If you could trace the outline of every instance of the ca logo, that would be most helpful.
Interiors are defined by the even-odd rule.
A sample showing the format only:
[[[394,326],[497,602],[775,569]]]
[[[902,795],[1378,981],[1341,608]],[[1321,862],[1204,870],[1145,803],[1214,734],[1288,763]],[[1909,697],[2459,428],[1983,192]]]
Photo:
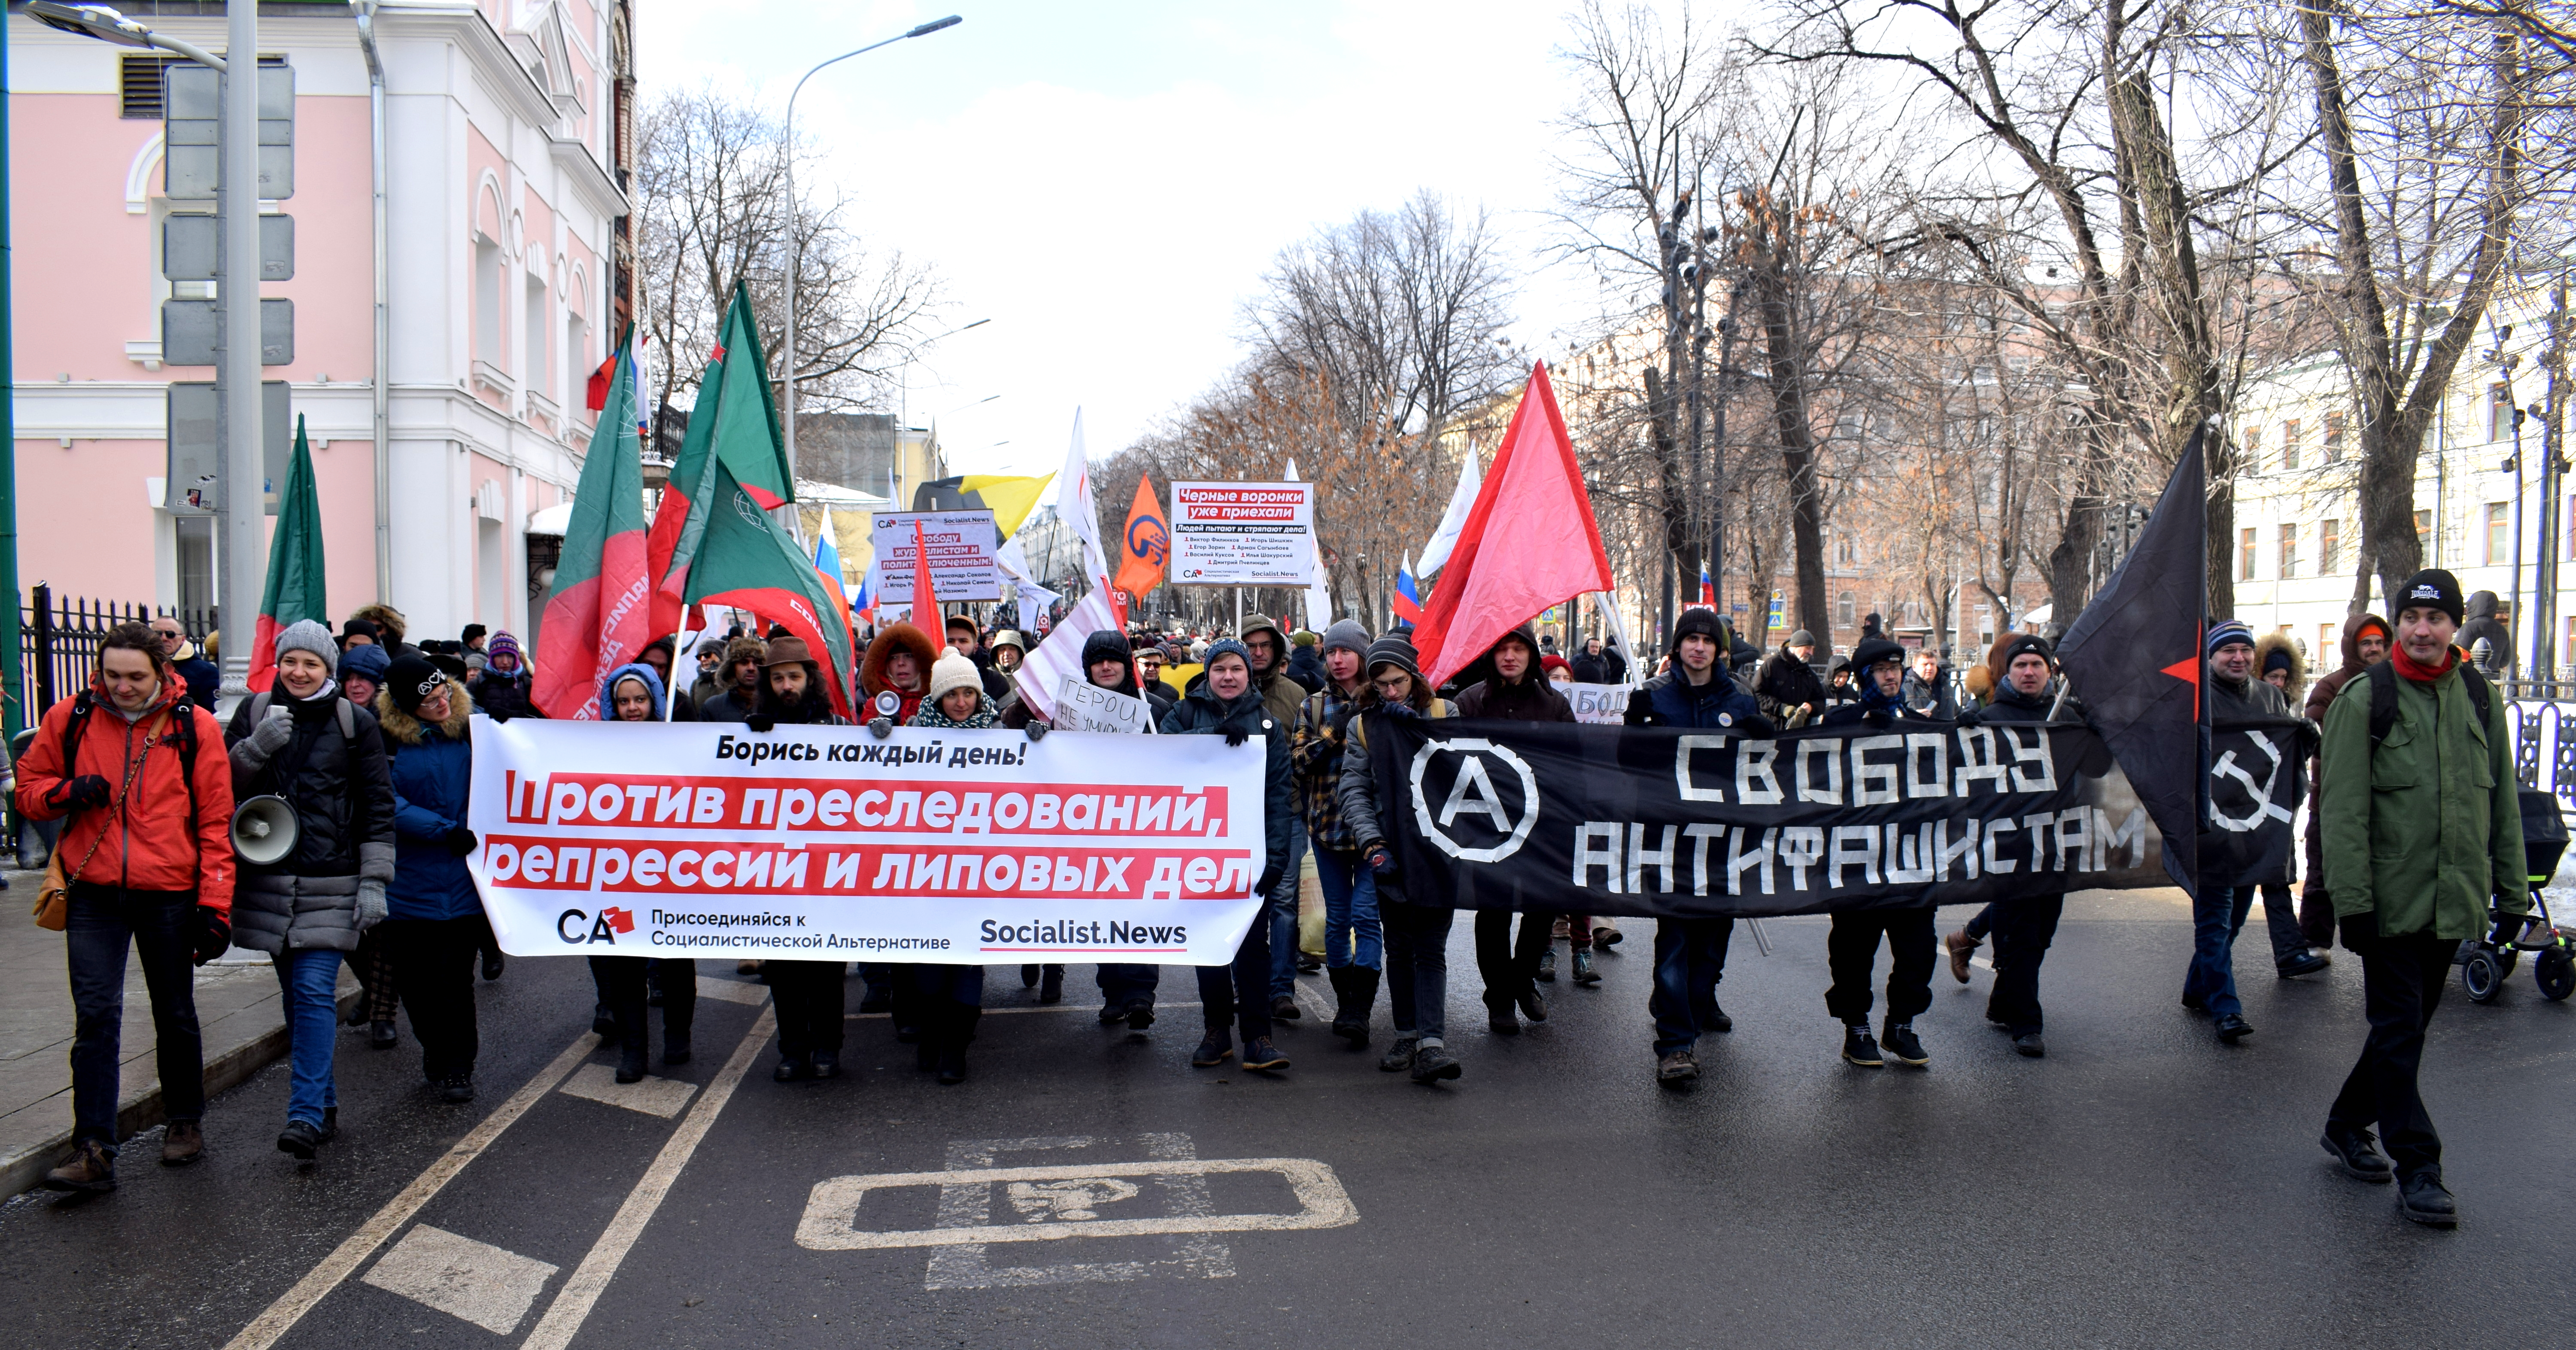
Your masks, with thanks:
[[[1492,863],[1511,857],[1524,843],[1538,815],[1539,795],[1533,771],[1518,754],[1478,737],[1427,741],[1414,756],[1409,770],[1413,807],[1419,830],[1447,855],[1468,862]],[[1507,797],[1517,789],[1517,808]],[[1508,769],[1497,784],[1497,769]]]

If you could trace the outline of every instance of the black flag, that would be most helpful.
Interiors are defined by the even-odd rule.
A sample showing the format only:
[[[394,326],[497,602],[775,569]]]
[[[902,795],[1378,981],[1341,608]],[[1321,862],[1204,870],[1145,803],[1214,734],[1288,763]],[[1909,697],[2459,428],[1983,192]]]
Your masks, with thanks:
[[[2186,890],[2197,894],[2202,738],[2201,684],[2203,627],[2206,610],[2206,498],[2202,428],[2192,436],[2129,555],[2077,618],[2059,645],[2062,668],[2164,838],[2162,858],[2167,871]]]

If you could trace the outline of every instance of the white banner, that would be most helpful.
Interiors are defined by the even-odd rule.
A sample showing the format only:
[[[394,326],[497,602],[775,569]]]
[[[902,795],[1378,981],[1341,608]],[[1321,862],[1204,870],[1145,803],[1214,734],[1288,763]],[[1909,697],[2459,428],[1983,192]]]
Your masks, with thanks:
[[[624,724],[474,719],[471,825],[482,841],[469,862],[503,950],[512,955],[700,956],[973,964],[1071,960],[1193,965],[1227,963],[1262,902],[1251,891],[1265,863],[1263,752],[1212,736],[1139,739],[1060,732],[1034,743],[1018,732],[899,729],[882,741],[860,728],[789,726],[755,734],[736,724]]]
[[[1623,723],[1630,695],[1638,686],[1634,684],[1608,684],[1575,683],[1558,687],[1570,699],[1577,722],[1601,725],[1618,725]]]
[[[877,512],[872,523],[873,561],[881,588],[875,598],[879,604],[910,605],[914,602],[914,522],[920,522],[928,554],[937,601],[989,601],[1001,599],[1000,574],[994,562],[997,546],[993,512],[986,510],[963,512]]]
[[[1144,699],[1094,685],[1087,680],[1068,675],[1060,680],[1051,726],[1055,729],[1105,733],[1140,734],[1146,732],[1149,713]]]
[[[1176,482],[1172,483],[1170,582],[1186,585],[1308,585],[1313,571],[1313,484],[1293,482],[1265,483]]]

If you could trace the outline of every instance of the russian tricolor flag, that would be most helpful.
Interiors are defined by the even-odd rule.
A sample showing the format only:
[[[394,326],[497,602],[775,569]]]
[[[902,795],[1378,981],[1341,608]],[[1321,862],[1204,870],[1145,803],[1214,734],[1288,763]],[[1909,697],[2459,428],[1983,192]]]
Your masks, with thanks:
[[[1704,561],[1699,577],[1699,604],[1713,609],[1717,608],[1717,597],[1709,571]]]
[[[1391,605],[1396,617],[1403,622],[1419,625],[1423,614],[1418,586],[1408,555],[1401,565]]]

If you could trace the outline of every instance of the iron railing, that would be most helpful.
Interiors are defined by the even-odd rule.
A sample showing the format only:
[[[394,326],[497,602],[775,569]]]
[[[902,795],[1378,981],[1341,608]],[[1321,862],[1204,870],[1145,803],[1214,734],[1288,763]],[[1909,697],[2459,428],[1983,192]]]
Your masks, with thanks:
[[[21,724],[32,726],[46,708],[88,686],[102,639],[118,623],[148,621],[166,615],[177,619],[192,642],[202,643],[218,622],[215,609],[181,609],[72,597],[57,598],[45,583],[34,586],[21,617],[21,680],[29,706],[21,712]]]

